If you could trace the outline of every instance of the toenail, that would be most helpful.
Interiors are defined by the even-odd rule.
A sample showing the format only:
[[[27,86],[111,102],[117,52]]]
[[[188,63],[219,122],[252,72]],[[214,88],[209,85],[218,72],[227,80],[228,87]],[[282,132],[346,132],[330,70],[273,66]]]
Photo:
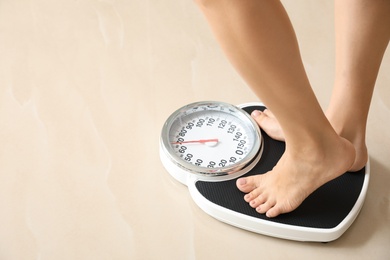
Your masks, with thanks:
[[[245,185],[247,183],[245,178],[240,178],[242,179],[238,179],[237,183],[240,185]]]
[[[244,200],[248,201],[250,198],[250,194],[248,194],[244,196]]]
[[[255,109],[252,113],[253,118],[254,117],[256,117],[260,116],[261,112],[262,111],[256,110]]]

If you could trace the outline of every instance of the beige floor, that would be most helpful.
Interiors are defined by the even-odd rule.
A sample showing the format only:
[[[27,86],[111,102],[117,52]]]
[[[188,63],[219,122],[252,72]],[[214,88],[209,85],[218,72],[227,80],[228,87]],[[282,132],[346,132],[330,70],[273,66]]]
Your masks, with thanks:
[[[374,94],[368,129],[368,143],[371,155],[372,176],[365,204],[357,220],[341,238],[329,244],[294,242],[258,235],[221,223],[201,211],[190,198],[187,188],[171,178],[161,165],[158,155],[158,145],[160,130],[165,119],[177,108],[188,103],[201,100],[219,100],[235,104],[258,100],[232,69],[217,46],[201,14],[191,1],[161,0],[92,0],[66,1],[34,0],[26,1],[2,0],[0,6],[0,259],[282,259],[390,259],[390,130],[390,51],[386,54]],[[306,68],[322,106],[326,107],[330,94],[333,75],[333,4],[329,1],[284,0],[296,28]]]

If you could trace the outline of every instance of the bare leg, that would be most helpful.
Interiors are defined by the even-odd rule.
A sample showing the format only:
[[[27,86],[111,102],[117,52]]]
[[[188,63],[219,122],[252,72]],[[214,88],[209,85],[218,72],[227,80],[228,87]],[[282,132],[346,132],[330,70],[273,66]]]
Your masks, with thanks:
[[[342,136],[348,139],[354,144],[356,151],[356,161],[350,170],[359,170],[366,164],[368,157],[365,139],[366,133],[366,124],[371,100],[377,76],[382,59],[390,38],[390,1],[372,0],[340,0],[335,2],[336,47],[336,61],[335,84],[333,90],[331,101],[327,110],[326,114],[336,131]]]
[[[260,213],[266,213],[268,217],[274,217],[282,213],[290,212],[299,206],[306,197],[323,184],[347,171],[354,161],[355,152],[352,144],[335,132],[322,111],[311,88],[302,63],[294,31],[287,15],[280,1],[262,0],[199,0],[198,2],[219,42],[233,65],[255,92],[267,105],[274,113],[282,127],[286,142],[286,151],[282,158],[271,172],[261,175],[239,179],[236,184],[240,190],[246,193],[244,199]]]
[[[350,170],[356,171],[362,168],[368,160],[368,156],[365,139],[366,131],[366,124],[373,91],[376,79],[382,59],[390,38],[390,1],[372,0],[340,0],[335,2],[336,52],[336,76],[331,101],[326,113],[329,120],[337,133],[353,143],[356,150],[356,159]],[[252,115],[262,128],[272,137],[278,140],[284,140],[284,135],[275,117],[269,111],[265,113],[256,113]]]

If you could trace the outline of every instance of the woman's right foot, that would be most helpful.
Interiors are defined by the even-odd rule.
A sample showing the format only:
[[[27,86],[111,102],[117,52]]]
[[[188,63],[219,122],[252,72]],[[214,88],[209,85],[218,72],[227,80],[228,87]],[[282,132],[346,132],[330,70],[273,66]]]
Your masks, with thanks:
[[[355,161],[349,170],[350,171],[358,171],[363,168],[366,164],[368,160],[368,153],[367,148],[365,142],[365,134],[363,133],[360,135],[353,131],[348,132],[348,131],[338,124],[334,122],[328,117],[332,125],[337,133],[342,137],[346,139],[351,142],[354,146],[356,154]],[[269,136],[275,140],[281,141],[285,140],[284,134],[277,119],[270,110],[267,109],[262,112],[257,110],[253,111],[251,115],[258,124],[267,134]]]

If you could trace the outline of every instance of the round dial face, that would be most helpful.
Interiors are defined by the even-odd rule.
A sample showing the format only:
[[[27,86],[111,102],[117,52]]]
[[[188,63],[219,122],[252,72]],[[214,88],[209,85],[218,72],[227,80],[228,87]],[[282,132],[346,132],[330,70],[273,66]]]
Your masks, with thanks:
[[[202,174],[211,174],[218,175],[232,173],[238,171],[251,161],[259,151],[261,138],[259,129],[257,125],[249,115],[243,110],[232,105],[220,102],[198,102],[186,106],[173,113],[168,119],[163,128],[162,135],[162,144],[167,155],[175,164],[189,171]]]

